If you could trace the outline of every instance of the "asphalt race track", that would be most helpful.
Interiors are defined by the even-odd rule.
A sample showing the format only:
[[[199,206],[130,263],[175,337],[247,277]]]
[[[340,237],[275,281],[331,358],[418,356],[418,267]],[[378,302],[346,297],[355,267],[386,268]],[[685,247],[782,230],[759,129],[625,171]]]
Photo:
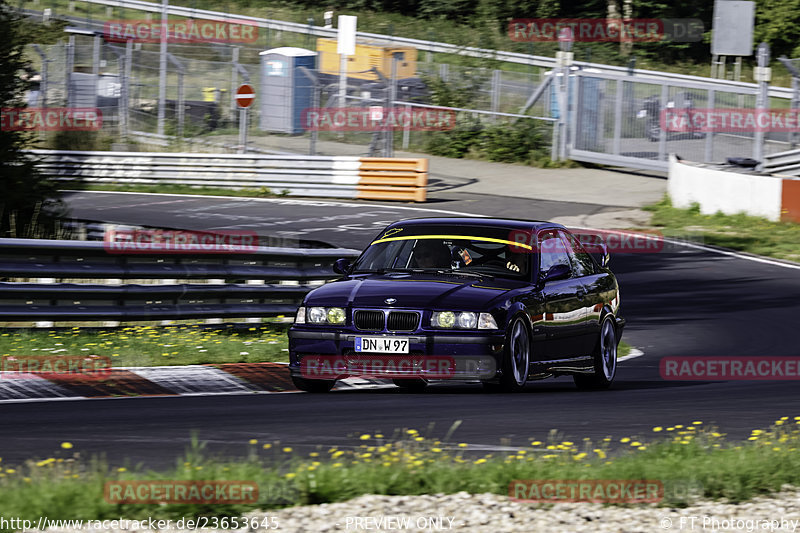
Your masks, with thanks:
[[[382,205],[370,202],[281,198],[214,198],[205,196],[148,195],[128,193],[102,193],[76,192],[65,196],[74,218],[128,224],[194,230],[247,230],[280,239],[282,245],[296,246],[298,240],[332,243],[342,247],[361,248],[385,226],[399,219],[435,216],[463,216],[471,214],[480,215],[547,219],[558,216],[597,212],[607,209],[603,207],[541,200],[518,199],[471,194],[459,194],[459,201],[431,202],[418,206],[404,204]]]
[[[532,438],[544,440],[552,428],[575,442],[584,437],[652,436],[651,427],[699,422],[715,424],[732,438],[745,438],[753,428],[766,427],[779,417],[800,415],[800,394],[797,381],[678,382],[661,379],[658,360],[667,356],[800,356],[796,322],[800,312],[800,269],[694,247],[667,245],[661,252],[613,255],[611,266],[620,278],[622,311],[629,321],[623,339],[645,352],[643,356],[620,363],[614,390],[601,392],[577,392],[570,379],[533,382],[523,394],[487,394],[477,385],[436,384],[421,394],[404,393],[395,388],[341,391],[322,396],[302,393],[193,397],[110,399],[44,402],[6,403],[0,406],[0,456],[7,465],[33,457],[50,457],[62,441],[70,441],[81,454],[103,453],[115,465],[128,457],[131,465],[170,466],[187,445],[194,431],[213,453],[243,457],[249,438],[267,442],[277,440],[301,453],[320,447],[358,445],[354,435],[381,432],[389,437],[395,429],[415,428],[421,431],[435,423],[431,436],[442,437],[455,420],[463,421],[453,438],[476,449],[498,449],[502,445],[527,445]],[[82,192],[73,205],[79,218],[90,218],[83,213],[108,209],[106,218],[141,224],[145,220],[121,220],[136,212],[152,226],[201,207],[208,224],[234,202],[206,199],[156,205],[155,196],[149,199],[162,218],[154,221],[138,195],[112,209],[113,199],[84,199]],[[360,247],[378,231],[374,224],[391,220],[398,208],[363,204],[325,208],[319,216],[365,210],[376,212],[367,220],[346,221],[365,226],[358,230],[317,232],[335,236],[334,244]],[[552,202],[537,212],[537,202],[525,201],[524,214],[512,204],[504,205],[503,216],[546,218],[575,211],[575,206]],[[251,217],[268,206],[251,200],[247,208],[237,201],[239,215]],[[449,202],[425,207],[457,211]],[[295,218],[307,218],[306,211],[293,209]],[[226,229],[237,228],[237,220],[227,220]],[[295,232],[304,225],[285,224]],[[415,216],[436,213],[420,211]]]

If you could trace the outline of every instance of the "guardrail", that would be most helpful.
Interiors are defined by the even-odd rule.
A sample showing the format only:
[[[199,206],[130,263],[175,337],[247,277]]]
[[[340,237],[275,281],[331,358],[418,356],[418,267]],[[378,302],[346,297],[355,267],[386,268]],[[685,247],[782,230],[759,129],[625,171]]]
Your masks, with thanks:
[[[795,149],[771,154],[763,156],[762,169],[765,173],[778,174],[790,176],[800,176],[800,149]]]
[[[37,158],[39,170],[51,179],[64,182],[141,185],[176,184],[200,187],[215,187],[236,189],[267,188],[276,193],[292,196],[306,196],[425,202],[426,198],[428,174],[428,159],[380,158],[348,156],[239,155],[227,154],[76,151],[32,150],[30,154]]]
[[[107,242],[68,241],[2,238],[0,242],[0,278],[7,281],[0,281],[0,320],[13,322],[102,320],[108,321],[167,320],[209,318],[261,317],[293,314],[303,297],[313,286],[336,277],[332,269],[333,262],[340,257],[355,258],[360,252],[349,249],[306,249],[255,247],[243,253],[229,254],[209,254],[196,245],[185,245],[179,253],[143,253],[129,254],[111,253]],[[160,284],[121,283],[125,280],[151,279],[172,282]],[[106,280],[108,283],[55,283],[70,279]],[[36,282],[7,280],[34,278]],[[194,283],[177,283],[177,280],[190,280]]]

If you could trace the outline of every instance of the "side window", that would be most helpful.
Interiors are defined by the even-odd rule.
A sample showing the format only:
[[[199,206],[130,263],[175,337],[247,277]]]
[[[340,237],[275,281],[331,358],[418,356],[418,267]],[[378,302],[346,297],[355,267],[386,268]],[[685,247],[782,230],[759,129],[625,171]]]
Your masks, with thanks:
[[[578,277],[590,275],[595,273],[594,266],[594,262],[590,255],[585,250],[579,241],[574,235],[568,233],[566,234],[569,244],[570,242],[569,254],[572,261],[575,274]]]
[[[544,273],[554,266],[559,264],[563,264],[572,269],[572,267],[565,242],[561,237],[558,232],[550,230],[539,234],[539,248],[538,252],[540,264],[540,273]]]

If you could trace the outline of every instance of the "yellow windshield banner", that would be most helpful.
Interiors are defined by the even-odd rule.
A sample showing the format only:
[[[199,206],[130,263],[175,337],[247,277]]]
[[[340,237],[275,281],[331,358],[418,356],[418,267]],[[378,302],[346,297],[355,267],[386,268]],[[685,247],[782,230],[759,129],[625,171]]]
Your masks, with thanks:
[[[467,240],[474,240],[479,241],[499,243],[511,245],[529,250],[534,248],[530,245],[526,244],[504,239],[478,236],[446,235],[404,235],[406,236],[391,237],[378,239],[372,242],[371,245],[385,242],[401,240],[424,239],[444,239]]]

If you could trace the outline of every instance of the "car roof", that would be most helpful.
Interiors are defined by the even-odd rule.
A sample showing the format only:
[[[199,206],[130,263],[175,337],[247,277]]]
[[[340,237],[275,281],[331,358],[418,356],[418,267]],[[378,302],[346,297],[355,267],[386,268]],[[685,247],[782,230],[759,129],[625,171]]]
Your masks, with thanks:
[[[421,218],[404,219],[393,223],[389,227],[400,225],[425,225],[432,224],[455,225],[461,226],[465,225],[491,227],[510,229],[539,229],[549,227],[554,227],[562,229],[567,229],[560,224],[551,222],[505,218],[481,217],[425,217]]]

